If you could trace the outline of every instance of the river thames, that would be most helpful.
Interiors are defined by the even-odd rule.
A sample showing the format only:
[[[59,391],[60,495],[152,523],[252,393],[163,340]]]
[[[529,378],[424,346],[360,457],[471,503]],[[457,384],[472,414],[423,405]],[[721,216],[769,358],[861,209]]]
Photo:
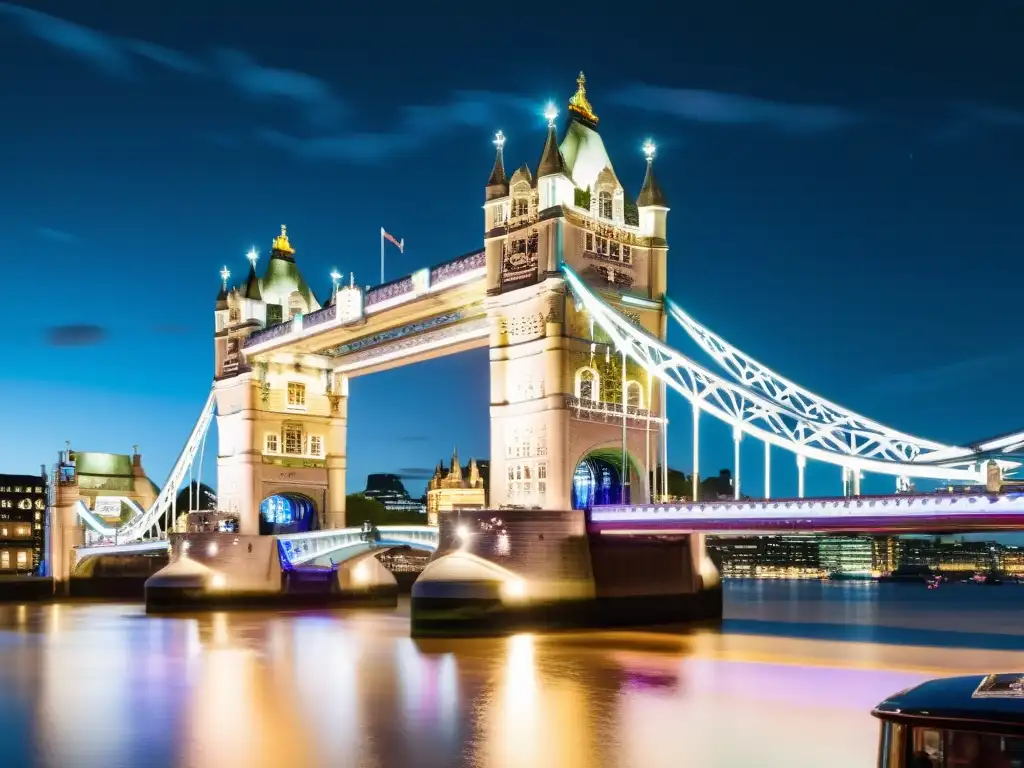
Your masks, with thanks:
[[[803,582],[726,582],[726,620],[721,631],[663,631],[522,635],[501,639],[415,642],[409,638],[408,608],[288,613],[217,613],[177,618],[146,617],[140,605],[87,603],[0,606],[0,736],[4,765],[65,767],[402,766],[633,766],[656,767],[762,766],[864,768],[875,766],[877,725],[868,712],[883,697],[931,676],[1024,669],[1024,586],[950,586],[929,592],[923,586]]]

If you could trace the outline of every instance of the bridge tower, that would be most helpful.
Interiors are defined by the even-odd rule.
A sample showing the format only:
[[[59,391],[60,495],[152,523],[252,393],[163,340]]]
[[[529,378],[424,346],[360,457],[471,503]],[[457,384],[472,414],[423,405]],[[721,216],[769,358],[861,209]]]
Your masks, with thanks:
[[[549,105],[547,134],[537,166],[522,165],[508,178],[504,165],[504,135],[496,135],[497,156],[486,187],[485,213],[488,313],[490,324],[491,446],[491,504],[558,510],[629,500],[640,503],[648,499],[650,471],[658,465],[663,410],[661,390],[643,368],[616,352],[609,340],[574,303],[560,271],[561,262],[569,265],[619,311],[656,336],[665,337],[664,297],[666,282],[666,223],[668,208],[653,171],[653,146],[649,145],[646,178],[634,203],[616,174],[598,130],[598,118],[588,98],[584,74],[580,73],[560,142],[556,126],[557,110]]]
[[[242,352],[251,333],[276,324],[285,331],[303,322],[303,316],[320,309],[320,304],[300,273],[285,226],[274,240],[264,276],[257,276],[258,252],[250,251],[247,279],[229,289],[230,272],[225,266],[215,312],[215,384],[218,436],[218,486],[220,510],[238,516],[240,533],[248,535],[274,531],[286,512],[292,529],[344,527],[346,454],[347,382],[323,367],[320,357],[285,351],[251,367]],[[261,504],[274,497],[264,511],[261,515]]]

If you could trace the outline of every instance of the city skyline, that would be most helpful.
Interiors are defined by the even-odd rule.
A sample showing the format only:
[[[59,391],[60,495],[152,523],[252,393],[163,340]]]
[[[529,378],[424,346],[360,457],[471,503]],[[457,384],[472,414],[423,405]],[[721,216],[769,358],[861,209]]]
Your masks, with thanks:
[[[844,33],[824,31],[766,69],[754,66],[756,44],[732,66],[721,16],[685,17],[693,33],[716,30],[717,58],[686,54],[678,72],[663,72],[650,60],[630,68],[627,41],[614,66],[567,50],[516,71],[490,64],[452,80],[449,51],[410,84],[388,72],[370,72],[353,84],[342,75],[352,55],[328,48],[322,33],[291,20],[270,24],[255,15],[225,40],[213,28],[194,33],[201,6],[188,4],[157,26],[130,10],[85,13],[72,4],[55,2],[28,8],[0,2],[0,20],[33,87],[17,99],[24,120],[0,127],[5,142],[23,147],[6,170],[22,193],[4,212],[10,248],[35,256],[14,263],[10,279],[24,285],[47,263],[58,277],[43,306],[28,290],[15,295],[6,357],[26,360],[48,339],[51,365],[3,372],[0,389],[19,408],[7,418],[19,441],[0,447],[5,470],[33,472],[69,439],[77,449],[121,452],[138,443],[156,480],[165,475],[198,412],[212,373],[213,305],[223,264],[241,279],[252,245],[265,257],[280,224],[288,224],[300,267],[319,297],[327,295],[335,267],[364,285],[377,283],[379,226],[406,240],[406,252],[387,255],[390,279],[481,247],[483,186],[493,157],[492,133],[504,130],[508,165],[537,161],[543,140],[543,105],[550,99],[563,108],[579,68],[586,69],[603,136],[629,195],[638,193],[644,166],[639,145],[650,135],[659,145],[659,176],[671,202],[669,291],[686,309],[761,360],[836,401],[915,434],[955,443],[1021,427],[1007,406],[1021,363],[1004,338],[977,321],[1014,296],[1012,276],[1023,239],[1015,227],[1014,169],[1021,167],[1024,113],[992,70],[1001,49],[999,33],[957,70],[965,94],[956,102],[911,72],[898,17],[885,30],[854,19]],[[474,352],[352,381],[349,479],[389,470],[418,485],[433,471],[426,459],[458,443],[468,455],[489,455],[485,353]],[[950,35],[965,36],[988,20],[979,12],[970,22],[936,15],[932,37],[913,41],[917,56],[935,56]],[[689,471],[689,405],[671,398],[670,466]],[[708,427],[701,452],[704,471],[731,465],[729,429]],[[430,44],[399,23],[393,60],[410,65]],[[837,493],[838,469],[811,465],[807,493]],[[773,476],[773,495],[795,495],[795,472],[780,455]],[[850,44],[859,32],[870,36],[877,59],[856,72]],[[746,440],[744,489],[757,495],[759,447]],[[780,70],[814,54],[823,58],[820,69],[793,83]],[[309,41],[301,52],[266,45],[277,37]],[[648,49],[668,51],[668,34],[652,29]],[[868,478],[864,489],[890,490],[891,478]],[[774,40],[790,35],[775,22]],[[203,476],[215,477],[210,455]]]

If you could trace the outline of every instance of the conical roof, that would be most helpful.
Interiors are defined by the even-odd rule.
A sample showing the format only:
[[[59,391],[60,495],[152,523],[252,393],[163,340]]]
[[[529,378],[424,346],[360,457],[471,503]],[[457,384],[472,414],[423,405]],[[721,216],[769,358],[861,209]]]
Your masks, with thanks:
[[[545,176],[559,174],[568,175],[565,160],[559,148],[555,128],[553,124],[549,126],[547,135],[536,175],[538,179]]]
[[[660,187],[653,170],[653,162],[649,162],[643,186],[637,200],[638,207],[653,206],[658,206],[667,207],[667,199]]]
[[[246,283],[242,292],[244,298],[258,301],[262,301],[262,295],[260,287],[260,282],[255,269],[255,261],[250,261],[250,268]]]

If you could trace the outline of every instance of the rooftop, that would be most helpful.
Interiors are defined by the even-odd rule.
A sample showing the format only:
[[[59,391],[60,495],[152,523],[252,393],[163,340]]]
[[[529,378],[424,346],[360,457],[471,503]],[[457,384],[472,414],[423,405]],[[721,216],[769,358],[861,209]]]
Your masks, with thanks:
[[[1005,673],[936,679],[894,695],[877,706],[873,714],[881,719],[922,724],[929,722],[962,729],[1024,732],[1024,673]]]

